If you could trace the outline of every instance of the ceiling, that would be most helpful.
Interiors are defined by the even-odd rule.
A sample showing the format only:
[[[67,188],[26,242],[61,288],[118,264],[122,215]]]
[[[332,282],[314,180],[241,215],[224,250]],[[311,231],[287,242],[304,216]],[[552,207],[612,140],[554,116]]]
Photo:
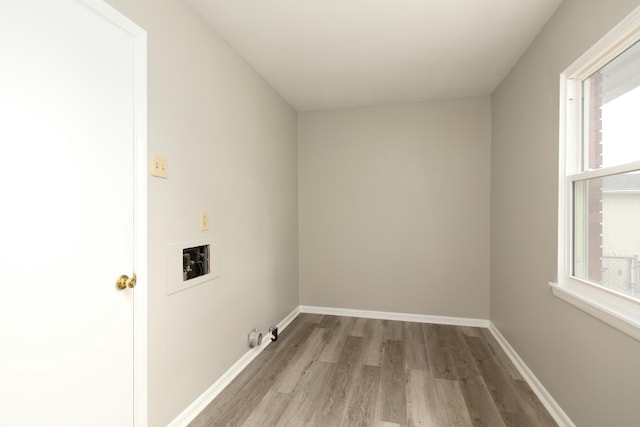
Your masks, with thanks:
[[[563,0],[237,0],[186,0],[298,111],[316,110],[428,100],[489,95],[513,66]]]

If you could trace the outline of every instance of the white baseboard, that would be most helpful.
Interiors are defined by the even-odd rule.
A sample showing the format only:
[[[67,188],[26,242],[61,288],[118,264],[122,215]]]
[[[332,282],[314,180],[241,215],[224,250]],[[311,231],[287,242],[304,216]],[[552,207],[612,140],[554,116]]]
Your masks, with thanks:
[[[452,317],[363,310],[309,306],[298,306],[277,325],[280,331],[284,330],[300,313],[319,314],[412,322],[488,328],[525,380],[560,427],[575,427],[575,425],[512,347],[491,321],[485,319]],[[265,339],[261,346],[247,352],[210,387],[170,423],[167,427],[186,427],[234,378],[270,344],[271,339]]]
[[[560,427],[575,427],[575,425],[550,394],[498,330],[489,320],[483,319],[436,316],[376,311],[309,306],[299,306],[301,313],[321,314],[378,319],[404,321],[422,323],[444,324],[448,325],[478,327],[488,328],[525,380]]]
[[[496,339],[502,348],[544,406],[556,422],[561,427],[575,427],[575,425],[566,413],[562,409],[534,374],[492,322],[489,325],[489,330]]]
[[[480,327],[489,328],[490,321],[486,319],[451,317],[401,313],[350,309],[309,306],[300,306],[299,308],[301,313],[320,314],[367,318],[375,319],[392,320],[421,323],[427,323],[460,326]]]
[[[266,336],[261,345],[248,351],[233,365],[211,386],[203,393],[172,421],[168,425],[168,427],[185,427],[213,401],[249,364],[272,342]],[[299,306],[289,314],[277,325],[279,333],[283,330],[297,317],[300,312]]]

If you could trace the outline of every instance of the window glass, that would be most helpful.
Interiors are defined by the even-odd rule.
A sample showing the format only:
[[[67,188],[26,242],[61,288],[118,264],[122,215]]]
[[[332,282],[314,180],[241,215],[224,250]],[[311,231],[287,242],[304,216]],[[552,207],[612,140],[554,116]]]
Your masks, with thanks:
[[[560,133],[558,253],[558,282],[550,282],[554,295],[640,341],[640,189],[640,6],[581,56],[560,75]]]
[[[581,159],[581,171],[572,183],[572,262],[572,275],[576,277],[640,300],[640,267],[638,260],[640,253],[640,172],[630,169],[607,172],[607,168],[640,160],[640,43],[636,43],[581,82],[582,95],[581,118],[583,131],[578,154]],[[603,176],[581,178],[579,174],[591,170],[601,170]]]
[[[583,100],[583,123],[584,135],[583,170],[607,167],[640,160],[640,42],[631,47],[582,82]]]
[[[573,276],[594,283],[636,299],[640,299],[640,171],[631,172],[584,180],[574,181],[573,256]]]

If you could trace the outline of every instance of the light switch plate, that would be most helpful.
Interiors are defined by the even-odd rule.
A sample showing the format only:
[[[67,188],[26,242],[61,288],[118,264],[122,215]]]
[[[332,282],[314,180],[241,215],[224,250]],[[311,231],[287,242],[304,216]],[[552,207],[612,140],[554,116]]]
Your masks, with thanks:
[[[168,178],[168,163],[167,158],[159,155],[153,154],[151,162],[151,175],[157,177],[164,178]]]

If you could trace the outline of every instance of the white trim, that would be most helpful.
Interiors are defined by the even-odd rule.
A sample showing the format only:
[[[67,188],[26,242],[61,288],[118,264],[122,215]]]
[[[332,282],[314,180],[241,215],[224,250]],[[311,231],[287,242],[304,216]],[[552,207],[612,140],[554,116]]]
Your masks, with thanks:
[[[143,427],[148,426],[148,294],[148,210],[147,202],[148,196],[148,169],[147,154],[148,150],[147,135],[147,33],[140,28],[138,34],[133,34],[134,40],[134,100],[135,152],[134,157],[136,178],[135,199],[135,253],[134,268],[137,274],[139,284],[134,291],[134,426]]]
[[[440,324],[488,328],[528,384],[544,406],[560,427],[575,427],[575,425],[525,363],[502,335],[491,321],[484,319],[437,316],[375,311],[309,306],[300,306],[300,313],[335,315],[390,320],[394,320],[411,322]]]
[[[569,284],[561,285],[551,282],[552,291],[554,295],[628,335],[640,341],[640,310],[638,310],[637,303],[629,301],[622,297],[614,296],[604,290],[596,290],[585,284],[575,285]]]
[[[277,326],[280,332],[288,327],[291,322],[300,314],[300,310],[297,306],[292,312],[287,315]]]
[[[145,39],[145,67],[146,65],[146,31],[140,27],[126,16],[105,1],[103,0],[74,0],[78,3],[84,6],[104,19],[110,22],[114,25],[123,30],[135,38],[144,37]],[[145,75],[145,84],[146,82],[146,73]]]
[[[568,75],[575,78],[584,79],[596,71],[603,65],[609,62],[622,53],[628,47],[640,38],[640,5],[594,45],[570,66],[565,72]]]
[[[546,409],[560,427],[575,427],[575,425],[550,394],[491,321],[486,319],[452,317],[424,315],[390,312],[324,307],[311,306],[300,306],[295,309],[277,326],[282,331],[301,313],[332,315],[423,323],[428,323],[487,328],[492,334]],[[167,426],[169,427],[185,427],[203,411],[206,407],[238,374],[265,349],[272,340],[265,340],[261,346],[246,353],[208,389],[192,403]]]
[[[604,177],[612,175],[621,174],[635,171],[640,170],[640,161],[633,161],[633,162],[612,166],[604,167],[600,169],[588,170],[586,171],[568,175],[567,179],[571,182]]]
[[[376,319],[404,321],[409,322],[438,324],[488,328],[490,323],[487,319],[452,317],[390,312],[350,309],[310,306],[300,306],[300,312],[304,313],[332,315]]]
[[[573,218],[572,183],[578,180],[589,179],[636,170],[640,167],[640,160],[596,170],[581,170],[579,161],[581,148],[581,105],[579,101],[581,89],[580,81],[585,79],[615,58],[640,39],[640,7],[638,7],[563,72],[560,77],[559,164],[558,199],[558,268],[556,281],[550,283],[554,295],[577,308],[582,310],[634,338],[640,340],[640,304],[626,296],[591,283],[585,283],[572,275],[573,243],[572,222]]]
[[[265,338],[260,346],[248,351],[235,363],[212,385],[186,408],[174,419],[168,425],[168,427],[185,427],[199,415],[242,371],[271,343],[271,339]],[[284,318],[277,326],[280,332],[286,328],[301,312],[298,306],[293,311]]]
[[[515,366],[549,413],[560,427],[575,427],[575,425],[569,417],[551,395],[513,348],[492,322],[489,322],[489,330],[495,338]]]

